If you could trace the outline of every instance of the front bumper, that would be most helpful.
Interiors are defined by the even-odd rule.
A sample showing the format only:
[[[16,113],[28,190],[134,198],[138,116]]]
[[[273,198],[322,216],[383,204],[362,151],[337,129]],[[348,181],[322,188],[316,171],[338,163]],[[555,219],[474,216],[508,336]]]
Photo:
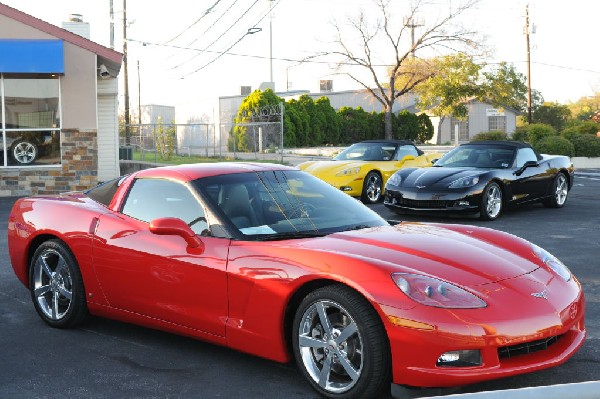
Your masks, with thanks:
[[[515,300],[516,308],[508,314],[492,314],[490,309],[452,309],[430,308],[423,312],[424,308],[418,306],[410,310],[383,307],[393,360],[393,383],[413,387],[450,387],[464,385],[541,370],[562,364],[575,354],[584,342],[586,334],[584,323],[585,304],[583,293],[575,280],[562,287],[554,287],[552,294],[560,297],[538,302],[549,311],[541,313],[537,310],[525,309],[521,312],[518,304],[520,300]],[[477,366],[459,367],[440,366],[436,364],[441,355],[449,351],[477,350],[481,352],[481,364]],[[556,293],[556,288],[561,288],[569,292]],[[512,309],[512,305],[503,308]],[[556,310],[548,310],[557,306]]]
[[[362,194],[365,175],[359,174],[347,176],[324,176],[314,175],[317,177],[345,193],[353,197],[360,197]]]
[[[472,188],[441,193],[428,191],[424,191],[412,188],[408,189],[402,189],[402,192],[386,187],[384,199],[384,205],[389,208],[395,210],[400,210],[404,212],[432,212],[455,213],[464,213],[469,214],[479,212],[482,198],[482,190],[479,188]]]

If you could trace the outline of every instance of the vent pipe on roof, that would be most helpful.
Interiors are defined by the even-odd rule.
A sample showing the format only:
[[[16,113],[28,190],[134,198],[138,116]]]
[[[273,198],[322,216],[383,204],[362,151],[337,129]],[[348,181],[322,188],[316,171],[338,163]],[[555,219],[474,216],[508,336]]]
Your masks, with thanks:
[[[69,15],[68,21],[62,22],[62,28],[85,38],[89,40],[90,38],[90,27],[89,23],[83,21],[83,14],[74,13]]]
[[[69,15],[69,22],[83,22],[83,16],[82,14],[78,14],[74,13]]]

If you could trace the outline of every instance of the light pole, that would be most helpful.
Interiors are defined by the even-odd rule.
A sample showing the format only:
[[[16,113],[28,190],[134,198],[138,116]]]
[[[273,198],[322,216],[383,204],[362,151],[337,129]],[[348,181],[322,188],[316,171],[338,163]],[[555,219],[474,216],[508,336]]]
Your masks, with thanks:
[[[128,79],[127,56],[127,28],[126,5],[126,0],[123,0],[123,62],[124,84],[124,110],[125,132],[125,142],[126,146],[130,146],[131,142],[130,133],[130,126],[129,92]]]
[[[270,78],[269,82],[274,82],[273,79],[273,55],[272,24],[272,4],[273,0],[269,0],[269,31],[270,51],[269,55],[270,65]]]

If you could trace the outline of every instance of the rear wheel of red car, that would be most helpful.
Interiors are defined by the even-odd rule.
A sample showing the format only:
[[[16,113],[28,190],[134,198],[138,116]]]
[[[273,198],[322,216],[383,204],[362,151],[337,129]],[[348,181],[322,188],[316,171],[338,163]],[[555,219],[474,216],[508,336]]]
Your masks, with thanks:
[[[497,218],[500,214],[502,210],[503,202],[502,195],[502,191],[499,185],[494,182],[490,182],[484,189],[482,193],[482,198],[480,206],[480,218],[483,220],[493,220]]]
[[[35,252],[30,265],[30,290],[35,309],[43,320],[52,327],[63,328],[73,327],[81,323],[88,315],[83,282],[79,268],[73,255],[63,242],[57,240],[49,240],[40,245]]]
[[[325,397],[345,399],[379,397],[385,389],[389,390],[391,367],[389,343],[382,323],[378,315],[366,299],[348,287],[336,285],[324,287],[312,292],[304,298],[296,313],[293,326],[293,350],[299,368],[315,390]]]
[[[566,202],[568,194],[568,182],[566,176],[562,173],[558,173],[553,182],[552,188],[551,195],[543,204],[548,207],[555,208],[559,208],[563,207]]]
[[[380,201],[382,197],[382,193],[383,189],[382,184],[382,177],[376,172],[372,171],[367,174],[364,181],[362,193],[361,198],[364,203],[370,204],[374,204]]]

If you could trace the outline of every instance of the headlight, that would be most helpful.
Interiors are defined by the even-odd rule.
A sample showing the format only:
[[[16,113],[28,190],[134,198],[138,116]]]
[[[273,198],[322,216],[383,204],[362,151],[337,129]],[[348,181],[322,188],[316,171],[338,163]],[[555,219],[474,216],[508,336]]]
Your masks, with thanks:
[[[540,247],[536,245],[532,244],[533,250],[536,256],[546,264],[549,268],[566,281],[570,281],[572,275],[569,269],[559,260],[554,256],[547,251]]]
[[[395,173],[388,179],[387,184],[394,186],[400,186],[402,179],[399,173]]]
[[[456,180],[451,183],[448,187],[451,188],[458,188],[471,187],[475,185],[479,182],[479,176],[467,176],[469,177],[464,177]]]
[[[353,167],[355,168],[351,168],[343,170],[337,173],[336,176],[347,176],[357,174],[360,172],[360,167]]]
[[[460,308],[464,309],[475,308],[482,308],[487,306],[486,302],[478,297],[463,289],[447,282],[430,277],[420,275],[405,273],[393,273],[392,278],[401,291],[411,299],[423,305],[444,308]]]

